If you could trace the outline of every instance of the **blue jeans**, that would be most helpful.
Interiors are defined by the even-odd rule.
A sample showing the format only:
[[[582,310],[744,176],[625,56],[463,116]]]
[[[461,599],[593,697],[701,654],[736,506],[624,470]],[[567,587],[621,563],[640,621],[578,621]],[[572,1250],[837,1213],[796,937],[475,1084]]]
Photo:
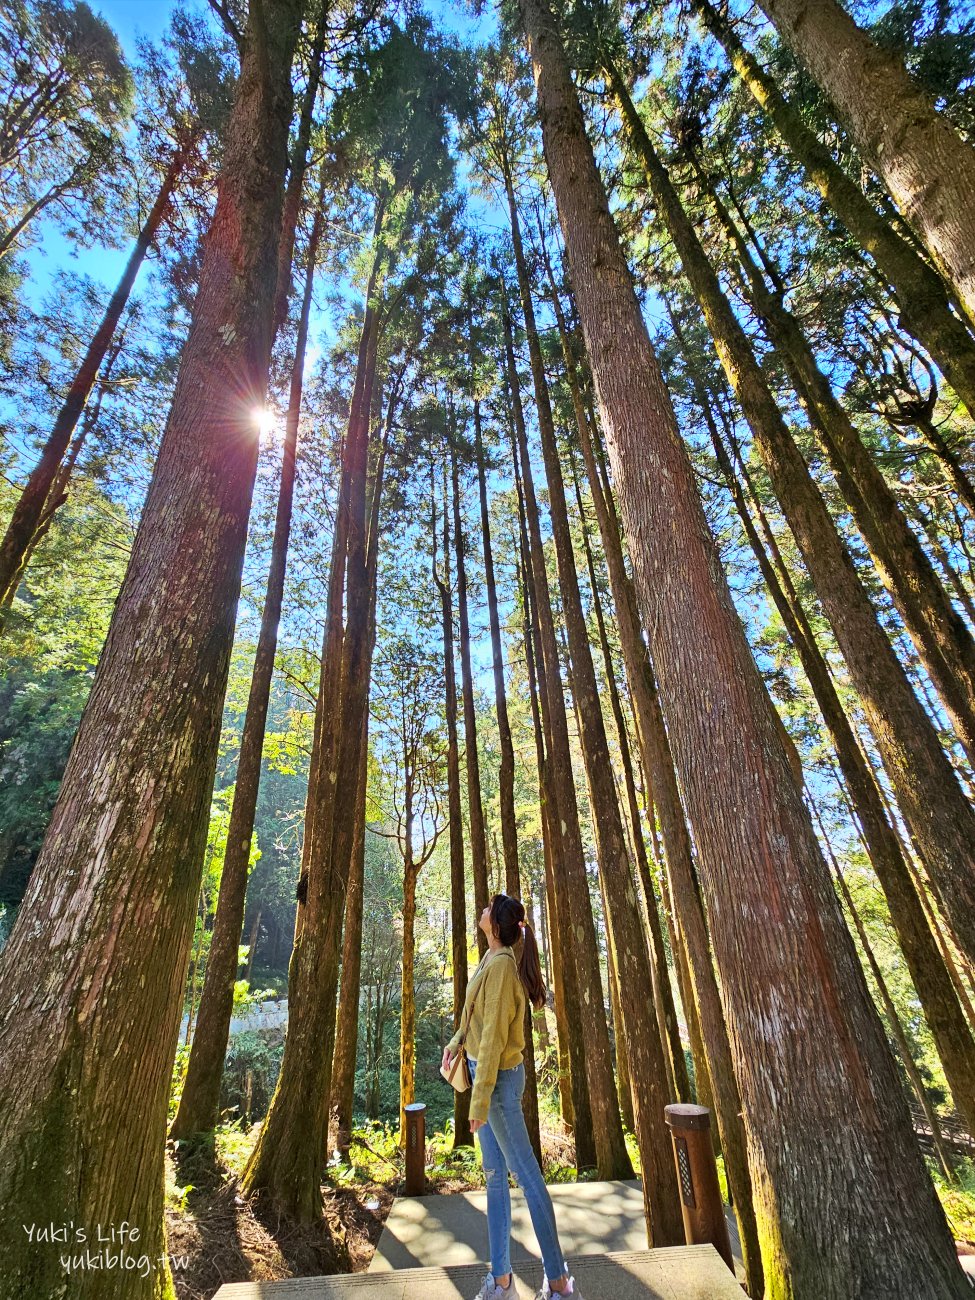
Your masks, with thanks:
[[[524,1194],[541,1253],[546,1274],[549,1279],[559,1278],[568,1271],[559,1243],[553,1205],[529,1139],[521,1104],[525,1086],[525,1067],[521,1064],[511,1070],[499,1070],[490,1102],[487,1122],[477,1130],[486,1180],[488,1229],[492,1273],[496,1277],[511,1273],[510,1248],[511,1209],[508,1175],[510,1169]],[[476,1075],[476,1062],[468,1057],[472,1078]]]

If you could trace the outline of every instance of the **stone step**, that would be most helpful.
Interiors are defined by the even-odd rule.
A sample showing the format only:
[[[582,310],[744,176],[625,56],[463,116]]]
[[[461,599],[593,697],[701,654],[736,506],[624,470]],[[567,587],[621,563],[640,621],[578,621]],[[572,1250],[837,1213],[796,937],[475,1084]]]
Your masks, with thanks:
[[[743,1300],[743,1291],[712,1246],[707,1245],[576,1256],[571,1262],[578,1295],[584,1300]],[[439,1268],[415,1268],[283,1281],[223,1284],[214,1300],[342,1300],[346,1297],[382,1300],[471,1300],[476,1295],[485,1271],[482,1264],[465,1264]],[[543,1281],[541,1264],[525,1262],[516,1274],[518,1300],[532,1300]]]

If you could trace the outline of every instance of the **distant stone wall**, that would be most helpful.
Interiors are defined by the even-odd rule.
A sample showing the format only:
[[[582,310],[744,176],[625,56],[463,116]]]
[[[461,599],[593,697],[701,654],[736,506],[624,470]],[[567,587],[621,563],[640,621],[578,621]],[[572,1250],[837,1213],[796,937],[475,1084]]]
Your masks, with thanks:
[[[230,1036],[247,1031],[269,1030],[286,1027],[288,1020],[288,1002],[286,998],[279,1000],[273,1000],[262,1003],[252,1008],[244,1014],[232,1016],[230,1026]],[[180,1041],[185,1039],[188,1017],[184,1016],[181,1026]]]

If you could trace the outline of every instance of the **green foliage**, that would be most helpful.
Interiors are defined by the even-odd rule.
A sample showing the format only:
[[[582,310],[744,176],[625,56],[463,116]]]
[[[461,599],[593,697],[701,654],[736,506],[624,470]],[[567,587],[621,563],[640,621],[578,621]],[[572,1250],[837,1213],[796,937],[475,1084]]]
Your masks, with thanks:
[[[929,1168],[954,1238],[959,1241],[975,1243],[975,1163],[970,1158],[958,1162],[955,1179],[949,1182],[936,1164],[930,1163]]]
[[[114,31],[84,0],[4,0],[0,7],[0,165],[4,172],[0,192],[0,225],[14,228],[37,203],[47,207],[68,230],[93,229],[99,216],[105,217],[113,173],[123,174],[121,134],[132,106],[133,81]],[[109,186],[100,183],[110,163]]]

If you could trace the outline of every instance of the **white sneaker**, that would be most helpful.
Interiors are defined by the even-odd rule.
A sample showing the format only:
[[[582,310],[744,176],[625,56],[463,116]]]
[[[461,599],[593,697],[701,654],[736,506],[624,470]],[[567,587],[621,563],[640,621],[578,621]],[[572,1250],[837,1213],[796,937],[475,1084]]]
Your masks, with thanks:
[[[543,1285],[541,1290],[537,1293],[536,1300],[558,1300],[558,1296],[573,1296],[575,1300],[584,1300],[584,1298],[574,1285],[574,1278],[570,1275],[568,1278],[568,1286],[567,1290],[560,1292],[553,1291],[550,1286],[547,1276],[543,1277]]]
[[[480,1290],[474,1300],[515,1300],[516,1294],[513,1272],[507,1287],[501,1287],[496,1281],[493,1273],[488,1273],[483,1280]]]

